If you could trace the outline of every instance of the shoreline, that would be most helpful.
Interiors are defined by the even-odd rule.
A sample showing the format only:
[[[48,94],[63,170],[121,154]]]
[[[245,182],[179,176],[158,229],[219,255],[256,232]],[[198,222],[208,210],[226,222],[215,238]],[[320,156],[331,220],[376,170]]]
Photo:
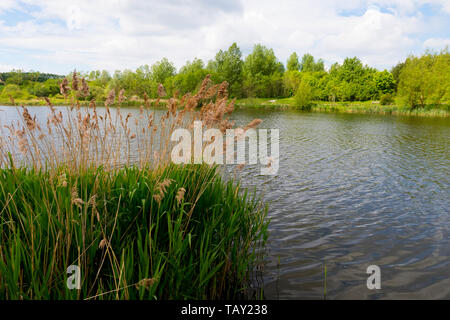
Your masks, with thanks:
[[[418,108],[412,109],[406,106],[402,107],[394,104],[388,105],[382,105],[377,102],[375,104],[371,101],[341,102],[332,102],[316,101],[308,108],[301,109],[295,106],[293,98],[272,99],[266,98],[247,98],[243,99],[237,100],[235,105],[239,109],[257,109],[259,108],[268,110],[272,109],[277,110],[295,110],[308,112],[329,113],[342,113],[365,114],[387,115],[408,116],[435,117],[442,118],[446,118],[450,116],[450,109],[447,105],[447,110],[440,108]]]
[[[333,102],[315,101],[309,108],[303,109],[296,107],[292,98],[283,98],[279,99],[265,98],[245,98],[236,100],[235,107],[242,110],[249,109],[280,110],[295,110],[308,112],[329,113],[375,114],[380,115],[414,116],[446,118],[450,116],[450,107],[445,105],[447,109],[439,108],[418,108],[412,109],[406,106],[401,107],[395,104],[387,105],[381,105],[372,101],[340,102]],[[17,100],[15,105],[8,101],[0,101],[0,106],[24,106],[30,107],[37,106],[49,106],[44,99],[34,99],[32,100]],[[144,100],[125,101],[120,106],[124,108],[131,107],[138,107],[145,104]],[[70,102],[63,99],[51,99],[53,106],[70,106]],[[156,99],[149,99],[151,107],[164,107],[166,103],[166,99],[161,99],[158,106],[153,105]],[[80,101],[80,105],[85,107],[89,106],[90,101]],[[95,103],[99,107],[104,107],[104,101],[99,101]],[[117,103],[110,106],[117,107]]]

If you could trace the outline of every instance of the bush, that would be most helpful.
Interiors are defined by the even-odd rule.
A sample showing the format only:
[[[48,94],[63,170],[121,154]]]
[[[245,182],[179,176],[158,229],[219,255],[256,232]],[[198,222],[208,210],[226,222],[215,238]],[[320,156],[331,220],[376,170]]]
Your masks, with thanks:
[[[450,54],[447,49],[438,53],[432,52],[428,52],[419,57],[411,56],[407,59],[403,68],[399,76],[398,95],[403,98],[406,104],[412,108],[423,107],[428,104],[437,105],[441,104],[445,99],[450,83]]]
[[[380,96],[380,104],[383,105],[389,105],[393,103],[394,101],[394,99],[392,95],[388,93],[389,94],[384,94]]]
[[[18,85],[14,84],[7,84],[2,91],[2,95],[6,95],[4,96],[10,95],[14,97],[19,94],[21,93],[21,89]]]
[[[58,86],[57,80],[53,79],[50,79],[45,82],[41,83],[35,83],[30,89],[30,93],[38,97],[49,97],[59,93],[60,91],[59,84]]]
[[[9,99],[10,96],[15,99],[29,99],[34,97],[25,90],[20,88],[19,85],[13,84],[9,84],[4,87],[4,88],[1,93],[1,94],[4,99]]]
[[[301,109],[308,109],[311,107],[311,103],[313,96],[312,88],[311,87],[306,81],[302,81],[299,86],[294,97],[295,103],[295,105]]]

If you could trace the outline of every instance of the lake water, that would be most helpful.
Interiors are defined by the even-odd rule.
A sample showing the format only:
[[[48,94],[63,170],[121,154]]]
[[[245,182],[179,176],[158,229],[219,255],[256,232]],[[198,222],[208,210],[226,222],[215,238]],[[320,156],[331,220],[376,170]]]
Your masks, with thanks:
[[[269,204],[270,234],[267,245],[266,265],[262,274],[265,297],[269,299],[323,299],[325,292],[325,265],[326,269],[326,299],[441,299],[450,299],[450,187],[449,183],[450,159],[450,119],[445,119],[372,115],[308,113],[292,111],[255,110],[236,110],[232,117],[242,124],[256,118],[264,120],[260,127],[280,129],[280,159],[278,175],[272,176],[259,175],[260,166],[247,166],[238,174],[244,186],[257,189]],[[365,284],[369,276],[366,272],[369,265],[378,265],[381,271],[381,289],[369,290]],[[15,118],[15,109],[0,106],[0,119],[4,122]],[[38,116],[46,114],[41,107],[34,107],[29,110]],[[137,114],[138,109],[129,109]]]

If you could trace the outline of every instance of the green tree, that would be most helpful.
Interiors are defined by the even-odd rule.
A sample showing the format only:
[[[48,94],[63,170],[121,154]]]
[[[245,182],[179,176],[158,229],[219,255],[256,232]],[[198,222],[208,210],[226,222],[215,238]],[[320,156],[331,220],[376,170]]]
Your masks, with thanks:
[[[38,97],[49,97],[58,94],[60,91],[58,80],[54,79],[48,79],[48,80],[42,83],[38,82],[35,82],[33,86],[31,86],[29,92],[34,95]]]
[[[450,89],[450,55],[447,48],[439,53],[431,52],[427,52],[423,55],[419,57],[415,56],[411,56],[407,58],[399,77],[398,91],[398,95],[413,109],[419,106],[423,107],[427,104],[441,104],[443,98],[447,96]]]
[[[296,106],[302,109],[307,109],[311,106],[311,102],[313,97],[313,90],[309,83],[306,81],[302,80],[296,92],[295,97],[294,96]]]
[[[283,75],[283,82],[284,94],[287,96],[293,96],[295,93],[301,81],[302,77],[302,75],[300,71],[296,70],[287,70]]]
[[[102,85],[106,85],[110,80],[111,82],[112,77],[111,76],[107,70],[102,70],[99,77],[99,80]]]
[[[146,92],[147,96],[152,96],[152,89],[156,87],[155,81],[153,81],[152,77],[152,73],[149,66],[148,65],[144,65],[139,67],[136,69],[136,76],[137,82],[136,87],[136,91],[134,94],[141,97],[145,94]]]
[[[269,49],[264,46],[260,44],[254,46],[252,53],[251,52],[247,57],[245,61],[244,67],[247,74],[253,76],[260,74],[268,76],[276,72],[284,73],[284,68],[282,64],[278,61],[274,53],[273,49]]]
[[[102,86],[106,86],[106,85],[112,78],[108,71],[104,70],[100,71],[101,70],[94,70],[96,71],[91,71],[88,76],[88,80],[95,83],[95,85]]]
[[[162,60],[155,63],[151,66],[151,76],[152,80],[159,84],[159,83],[164,84],[165,80],[170,77],[173,77],[176,73],[176,69],[173,64],[167,58],[163,58]]]
[[[432,85],[433,90],[430,95],[429,100],[429,104],[439,105],[445,100],[450,101],[450,54],[448,51],[448,47],[439,54],[434,55],[433,63],[430,69],[430,78],[429,80]]]
[[[397,89],[400,77],[400,74],[403,69],[405,65],[405,62],[398,62],[393,68],[392,66],[391,73],[392,74],[394,81],[394,92],[397,92]]]
[[[209,63],[208,68],[212,70],[214,75],[213,78],[215,82],[220,83],[226,80],[229,84],[229,91],[232,96],[242,96],[243,72],[243,65],[242,54],[239,48],[236,43],[233,43],[228,49],[227,51],[220,50],[216,55],[214,60]]]
[[[19,85],[15,84],[7,84],[3,89],[1,93],[3,98],[5,99],[9,99],[9,95],[10,96],[15,99],[27,99],[31,98],[31,96],[27,91],[23,90],[22,89]]]
[[[383,70],[385,71],[375,73],[374,75],[374,79],[377,91],[381,93],[382,94],[389,94],[393,93],[394,89],[394,78],[392,74],[386,70]]]
[[[377,70],[363,65],[361,61],[356,57],[352,58],[346,58],[342,65],[334,64],[330,69],[330,79],[332,79],[328,88],[333,92],[331,96],[341,101],[356,101],[354,100],[364,101],[378,97],[378,93],[374,77]]]
[[[20,70],[12,70],[6,80],[6,84],[10,84],[19,85],[17,86],[23,85],[25,80],[24,73]]]
[[[299,60],[299,58],[296,52],[293,52],[290,56],[287,61],[287,70],[290,71],[299,71],[301,66]]]
[[[413,109],[419,106],[419,104],[424,105],[425,90],[427,74],[425,69],[419,58],[411,56],[406,60],[405,65],[400,75],[398,93],[405,101]],[[419,102],[420,99],[422,103]]]
[[[324,71],[324,63],[322,59],[319,59],[316,63],[314,59],[314,58],[311,54],[307,53],[302,57],[302,60],[300,66],[300,70],[303,72],[313,72]]]
[[[203,61],[201,59],[195,58],[192,62],[188,61],[180,70],[178,74],[174,77],[174,85],[175,89],[179,91],[182,95],[188,92],[194,92],[209,72],[205,69]]]
[[[277,97],[283,95],[283,81],[282,76],[284,72],[284,65],[278,61],[272,49],[269,49],[262,45],[258,44],[254,46],[252,53],[249,54],[245,60],[244,65],[244,91],[247,96],[262,97]]]

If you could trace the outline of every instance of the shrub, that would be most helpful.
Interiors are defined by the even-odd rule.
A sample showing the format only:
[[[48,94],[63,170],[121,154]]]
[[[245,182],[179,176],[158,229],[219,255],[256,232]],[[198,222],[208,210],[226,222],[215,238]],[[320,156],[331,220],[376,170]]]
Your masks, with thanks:
[[[313,96],[312,88],[311,87],[306,81],[302,81],[299,86],[294,97],[295,103],[296,106],[302,109],[308,109],[311,107],[311,103]]]
[[[388,93],[386,94],[382,94],[380,97],[380,104],[383,105],[389,105],[393,103],[394,101],[394,99],[392,95]]]
[[[2,91],[2,95],[7,98],[10,94],[13,98],[18,98],[22,96],[23,94],[22,90],[21,89],[18,85],[14,84],[7,84]]]

